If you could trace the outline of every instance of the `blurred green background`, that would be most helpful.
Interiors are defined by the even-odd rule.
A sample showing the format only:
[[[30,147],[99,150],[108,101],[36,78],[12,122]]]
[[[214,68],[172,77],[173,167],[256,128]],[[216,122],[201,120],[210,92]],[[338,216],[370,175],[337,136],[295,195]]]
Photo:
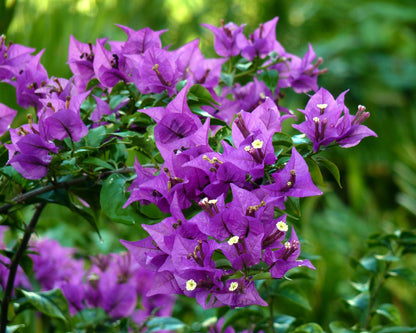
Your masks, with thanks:
[[[205,22],[219,27],[221,19],[239,24],[246,23],[245,32],[250,33],[261,23],[278,16],[277,37],[287,51],[301,56],[306,52],[308,41],[312,44],[317,55],[323,57],[329,72],[318,79],[319,83],[336,96],[348,88],[346,104],[354,114],[358,104],[365,105],[372,115],[365,123],[378,134],[378,138],[367,138],[357,147],[332,151],[327,154],[341,169],[343,189],[339,189],[329,174],[324,197],[305,200],[302,207],[302,217],[297,226],[304,241],[303,250],[319,259],[313,261],[317,269],[312,280],[303,285],[311,306],[309,310],[302,309],[302,316],[325,326],[336,318],[348,319],[341,297],[349,293],[348,281],[356,279],[349,264],[350,258],[358,258],[367,251],[366,238],[373,233],[415,228],[416,222],[416,0],[388,1],[356,0],[344,1],[322,0],[307,1],[301,0],[282,1],[262,0],[253,1],[237,0],[228,1],[176,0],[127,1],[107,0],[0,0],[0,33],[5,34],[9,41],[33,47],[38,51],[45,49],[42,62],[50,75],[69,77],[71,73],[66,65],[69,37],[72,33],[81,42],[94,42],[97,38],[108,37],[112,40],[125,40],[124,32],[114,24],[122,24],[137,30],[148,26],[154,30],[169,29],[162,37],[164,44],[176,48],[193,39],[200,38],[203,52],[208,56],[214,56],[211,49],[213,39],[211,33],[199,25]],[[89,231],[87,224],[56,207],[49,207],[47,217],[39,226],[39,233],[47,231],[67,245],[87,246],[89,239],[94,239],[93,252],[121,249],[118,238],[136,240],[132,227],[119,225],[108,221],[102,221],[104,244],[99,243]],[[389,299],[401,310],[405,325],[416,325],[415,285],[398,279],[388,282],[382,296]],[[0,101],[16,108],[13,88],[0,84]],[[304,107],[307,97],[302,95],[288,101],[288,106],[295,109]],[[297,310],[285,306],[285,302],[277,311],[289,310],[298,315]],[[409,257],[407,264],[415,270],[416,263]]]

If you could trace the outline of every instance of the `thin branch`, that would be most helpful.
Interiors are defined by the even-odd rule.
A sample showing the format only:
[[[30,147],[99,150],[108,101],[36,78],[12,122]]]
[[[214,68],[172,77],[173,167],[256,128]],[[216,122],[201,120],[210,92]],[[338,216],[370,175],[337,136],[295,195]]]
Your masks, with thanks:
[[[14,287],[14,283],[19,263],[27,247],[29,241],[32,234],[35,230],[36,225],[43,209],[46,205],[46,202],[40,203],[35,206],[36,208],[35,212],[29,224],[26,228],[21,242],[11,262],[6,286],[3,299],[1,303],[0,326],[0,333],[6,333],[8,320],[8,311],[9,305]]]
[[[53,183],[44,186],[16,196],[15,198],[11,199],[11,202],[4,205],[0,207],[0,214],[7,213],[9,209],[16,205],[29,199],[48,192],[62,188],[68,188],[74,185],[82,183],[92,179],[92,177],[86,175],[71,179],[67,181]],[[96,179],[98,180],[102,178],[105,178],[112,174],[117,173],[121,174],[134,173],[135,169],[132,167],[128,167],[119,169],[108,171],[103,172],[96,175]]]

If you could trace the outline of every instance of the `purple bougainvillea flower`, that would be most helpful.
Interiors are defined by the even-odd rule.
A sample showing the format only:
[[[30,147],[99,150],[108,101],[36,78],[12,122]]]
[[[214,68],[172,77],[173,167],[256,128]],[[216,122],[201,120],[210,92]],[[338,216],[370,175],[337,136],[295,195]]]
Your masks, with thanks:
[[[370,114],[365,111],[365,107],[359,106],[356,116],[351,115],[344,103],[344,97],[347,92],[346,90],[338,96],[335,100],[330,92],[321,87],[309,100],[304,110],[300,110],[305,116],[305,121],[300,124],[291,125],[308,136],[308,137],[314,144],[313,148],[316,153],[321,146],[326,146],[335,141],[341,146],[345,148],[353,146],[359,143],[362,138],[369,136],[378,136],[365,126],[361,124]]]
[[[323,62],[323,58],[318,58],[314,65],[313,62],[317,58],[310,43],[309,45],[308,50],[302,59],[295,55],[287,53],[283,57],[287,60],[270,68],[278,70],[280,74],[278,86],[282,88],[291,86],[296,93],[306,93],[310,91],[318,91],[317,76],[327,72],[327,69],[318,70],[318,68]]]
[[[286,272],[295,267],[304,266],[312,269],[316,269],[309,260],[297,260],[301,252],[300,243],[295,232],[294,228],[292,227],[290,239],[279,250],[273,251],[269,248],[266,249],[263,255],[263,261],[267,263],[270,267],[270,273],[273,278],[282,278],[286,273]]]
[[[21,154],[17,154],[7,162],[26,179],[40,179],[46,176],[48,170],[48,166],[52,158],[51,156],[47,155],[40,158],[36,156],[32,155]]]
[[[80,116],[80,107],[85,98],[89,95],[89,92],[85,92],[79,95],[71,96],[64,105],[60,100],[52,99],[46,102],[48,107],[49,105],[50,110],[42,112],[40,119],[40,132],[42,136],[49,140],[55,140],[53,139],[62,140],[68,137],[77,142],[88,133],[88,128],[83,122]],[[52,107],[55,103],[56,107]]]
[[[233,56],[239,55],[241,51],[247,44],[247,40],[243,33],[244,24],[239,27],[235,23],[231,22],[224,24],[224,21],[221,22],[222,26],[221,27],[217,27],[207,24],[201,24],[205,27],[210,30],[214,35],[214,48],[217,54],[227,58]]]
[[[18,112],[1,103],[0,104],[0,136],[1,136],[6,132],[8,131],[13,120],[17,113]]]
[[[159,36],[168,30],[154,31],[147,27],[143,29],[136,31],[126,26],[120,25],[116,25],[121,28],[126,33],[128,37],[126,41],[123,45],[122,50],[123,54],[142,54],[148,49],[152,47],[161,48],[162,44]]]
[[[94,68],[93,64],[95,56],[95,50],[96,46],[91,43],[86,44],[78,41],[71,35],[70,37],[68,55],[68,64],[71,70],[74,75],[74,85],[78,88],[80,92],[85,91],[86,88],[89,81],[95,77]],[[108,39],[98,40],[101,41],[105,41]]]
[[[187,68],[187,74],[186,78],[191,80],[192,83],[196,84],[200,84],[209,89],[212,89],[218,85],[219,80],[221,72],[222,66],[226,60],[224,59],[206,59],[202,54],[199,48],[196,48],[192,54],[192,56],[189,62],[189,66]]]
[[[177,69],[174,53],[152,46],[145,51],[142,56],[136,57],[133,56],[127,57],[136,62],[134,68],[132,75],[132,80],[142,94],[156,93],[160,93],[167,90],[169,96],[173,96],[176,92],[176,85],[180,77],[180,73]]]
[[[304,110],[299,110],[305,114],[305,121],[300,124],[294,124],[293,127],[306,134],[310,140],[314,143],[314,152],[318,151],[319,147],[327,145],[334,141],[338,135],[336,127],[340,116],[344,108],[344,96],[347,91],[344,92],[335,100],[329,91],[321,87],[309,100]]]
[[[48,75],[46,70],[40,62],[40,59],[44,51],[44,50],[31,58],[19,72],[16,78],[16,82],[14,83],[16,90],[16,94],[17,102],[21,107],[26,108],[33,106],[37,108],[42,106],[39,100],[42,96],[35,93],[36,90],[48,82]]]
[[[214,292],[211,297],[223,304],[232,307],[230,308],[243,307],[253,305],[267,306],[268,305],[259,295],[254,282],[243,277],[239,279],[231,279],[226,282],[224,288],[219,292]]]
[[[93,65],[95,75],[104,87],[112,88],[120,81],[130,82],[129,74],[126,70],[124,61],[124,57],[119,53],[105,49],[104,44],[105,46],[106,40],[104,39],[98,39],[96,43]]]
[[[17,76],[21,69],[25,67],[26,63],[34,56],[30,55],[36,50],[22,45],[11,43],[9,42],[7,46],[5,42],[6,38],[3,34],[0,37],[0,81],[11,83],[12,79]]]
[[[296,197],[303,197],[321,195],[322,193],[313,183],[306,163],[302,156],[298,153],[294,147],[292,149],[292,156],[283,169],[272,174],[275,183],[268,185],[262,185],[261,188],[270,195],[276,197],[285,197],[289,196]]]
[[[276,25],[279,17],[276,17],[271,20],[265,23],[260,24],[260,27],[255,30],[254,33],[250,34],[248,41],[248,45],[241,51],[242,56],[252,61],[255,57],[259,57],[263,58],[273,51],[277,52],[280,55],[284,53],[284,49],[276,39]]]
[[[9,275],[9,269],[11,262],[10,258],[0,254],[0,286],[4,291],[6,288],[7,282]],[[18,264],[14,285],[16,287],[23,288],[28,290],[32,290],[31,285],[21,266]],[[4,241],[4,234],[9,228],[8,226],[0,225],[0,249],[2,250],[6,249],[6,245]]]
[[[344,116],[340,118],[340,119],[336,127],[338,134],[336,141],[340,146],[344,148],[348,148],[357,145],[364,137],[373,136],[377,137],[377,134],[364,125],[360,124],[370,116],[369,112],[365,112],[365,107],[359,104],[358,110],[355,116],[351,115],[346,107],[344,109]]]

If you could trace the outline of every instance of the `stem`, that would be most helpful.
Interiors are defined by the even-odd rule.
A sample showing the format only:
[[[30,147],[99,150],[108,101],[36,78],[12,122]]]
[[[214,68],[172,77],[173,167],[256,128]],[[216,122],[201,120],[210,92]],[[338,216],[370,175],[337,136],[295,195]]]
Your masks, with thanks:
[[[35,231],[35,227],[38,221],[40,216],[43,209],[46,205],[46,203],[40,203],[35,206],[36,208],[35,212],[29,224],[26,228],[21,242],[19,247],[12,260],[10,266],[8,278],[3,299],[1,305],[0,329],[0,333],[6,333],[8,318],[8,310],[11,297],[14,287],[14,283],[19,263],[26,249],[32,233]]]
[[[274,314],[273,301],[273,297],[269,290],[270,284],[273,282],[270,282],[268,287],[267,290],[268,301],[269,305],[268,304],[269,312],[269,324],[270,332],[272,333],[276,333],[276,331],[274,325]]]
[[[62,182],[58,182],[41,187],[22,194],[17,195],[16,197],[11,200],[11,203],[7,203],[0,207],[0,213],[6,213],[9,209],[18,204],[36,196],[42,194],[58,189],[63,188],[68,188],[73,185],[79,184],[87,181],[92,178],[89,176],[82,176],[80,177],[71,179],[67,181]],[[103,178],[115,173],[125,174],[128,173],[134,173],[135,169],[131,167],[127,167],[120,169],[102,172],[95,175],[96,180]],[[147,165],[143,166],[146,167]]]
[[[365,320],[363,325],[362,328],[364,331],[367,331],[371,320],[373,309],[377,299],[377,297],[384,282],[386,280],[385,277],[392,263],[391,262],[387,262],[381,276],[378,280],[376,285],[374,289],[374,291],[370,297],[368,308]],[[376,279],[377,277],[378,276],[373,277]]]

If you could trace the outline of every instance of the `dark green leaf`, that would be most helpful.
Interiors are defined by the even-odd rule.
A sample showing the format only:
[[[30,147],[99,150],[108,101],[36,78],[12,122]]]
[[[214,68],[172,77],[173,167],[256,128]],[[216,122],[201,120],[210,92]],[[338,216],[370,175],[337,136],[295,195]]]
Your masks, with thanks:
[[[193,100],[194,101],[198,102],[198,105],[207,105],[214,106],[219,104],[214,100],[214,99],[208,89],[202,86],[203,85],[196,84],[191,87],[188,92],[189,105],[191,105]]]
[[[239,322],[252,324],[253,323],[258,322],[264,317],[263,313],[260,309],[252,308],[240,308],[242,309],[235,310],[231,310],[226,314],[225,318],[221,332],[223,332],[227,327],[231,326],[235,327],[236,323],[241,323]]]
[[[306,157],[305,160],[306,164],[307,163],[312,180],[314,183],[315,184],[319,186],[325,186],[325,183],[320,169],[316,161],[309,157]]]
[[[401,323],[401,316],[399,311],[395,305],[388,303],[386,303],[381,305],[374,311],[378,314],[386,318],[396,325],[400,325]]]
[[[90,129],[88,133],[82,140],[85,146],[97,148],[99,148],[101,144],[106,138],[106,129],[104,126],[100,126],[93,129]]]
[[[176,85],[176,89],[179,93],[187,83],[187,80],[183,80],[179,81]]]
[[[402,277],[411,283],[411,284],[416,285],[416,272],[413,270],[409,268],[405,267],[401,268],[396,268],[389,271],[388,270],[388,275],[395,277],[400,276]]]
[[[123,207],[127,200],[127,196],[125,192],[125,187],[127,178],[122,175],[118,174],[111,174],[104,182],[100,194],[100,201],[101,207],[105,215],[106,215],[113,221],[118,223],[131,224],[135,224],[136,221],[142,220],[142,217],[135,212],[132,206]]]
[[[61,320],[68,326],[70,325],[70,317],[68,304],[66,299],[60,289],[56,289],[43,292],[33,292],[22,290],[18,290],[16,294],[23,296],[28,303],[34,308],[38,311],[50,317],[57,318]]]
[[[94,157],[90,157],[85,159],[82,162],[88,165],[91,165],[99,167],[94,170],[95,171],[106,169],[113,170],[114,168],[114,166],[108,163],[102,159]]]
[[[335,163],[332,162],[325,158],[319,156],[315,158],[315,159],[319,165],[325,167],[332,175],[335,179],[339,187],[342,188],[339,170]]]
[[[290,301],[308,311],[312,309],[307,298],[303,292],[298,286],[291,284],[284,284],[277,291],[278,295],[283,296],[290,300]]]
[[[273,70],[266,70],[262,71],[259,77],[260,80],[264,82],[267,87],[268,88],[274,93],[277,87],[279,80],[279,72],[275,70],[271,69]]]

